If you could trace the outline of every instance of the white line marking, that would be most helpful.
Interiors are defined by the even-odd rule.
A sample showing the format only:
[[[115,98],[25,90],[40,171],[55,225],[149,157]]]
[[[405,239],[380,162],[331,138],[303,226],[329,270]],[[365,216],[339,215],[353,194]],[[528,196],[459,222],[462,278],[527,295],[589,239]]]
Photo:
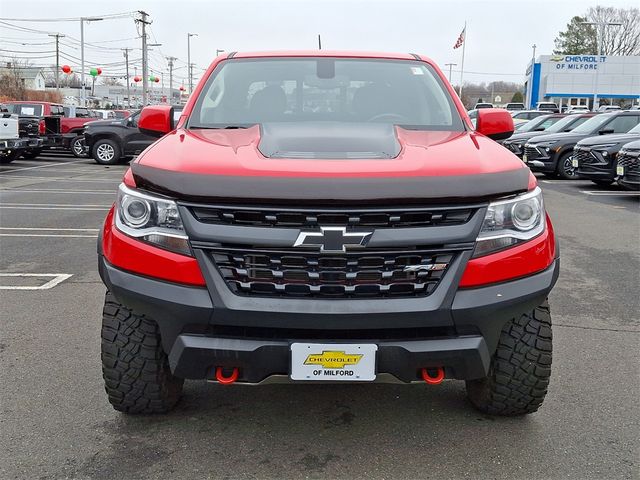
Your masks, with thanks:
[[[111,204],[63,204],[41,203],[34,203],[12,202],[4,202],[0,203],[0,207],[9,206],[17,206],[40,207],[69,207],[90,208],[94,208],[98,207],[103,208],[107,208],[111,207]]]
[[[74,164],[84,162],[87,160],[78,160],[80,161],[62,162],[49,164],[30,167],[19,168],[15,169],[7,170],[0,171],[0,174],[7,173],[12,173],[12,172],[28,170],[45,168],[50,167],[69,164]]]
[[[96,228],[55,228],[33,227],[0,227],[0,230],[8,230],[31,231],[64,231],[85,232],[97,232],[100,230]]]
[[[0,209],[5,210],[13,209],[24,210],[50,210],[73,211],[92,211],[103,212],[109,207],[99,208],[79,208],[73,207],[69,208],[55,207],[36,207],[14,206],[0,206]]]
[[[53,277],[51,280],[40,286],[4,286],[0,285],[0,289],[5,290],[44,290],[52,288],[71,277],[73,274],[40,274],[30,273],[32,274],[24,273],[0,273],[0,277]]]
[[[640,192],[624,191],[581,191],[580,192],[587,195],[598,196],[640,196]]]
[[[90,238],[94,239],[97,238],[97,235],[85,235],[63,234],[22,234],[0,233],[0,237],[33,237],[56,238]]]
[[[72,177],[37,176],[19,175],[13,175],[9,178],[14,179],[21,178],[19,179],[40,180],[45,180],[66,182],[73,183],[81,182],[86,183],[98,183],[119,182],[121,181],[121,177],[117,179],[95,179],[97,178],[89,179],[84,179]]]
[[[115,195],[117,192],[114,190],[96,190],[92,191],[84,190],[74,190],[52,189],[28,189],[6,188],[0,188],[0,193],[6,192],[7,193],[36,193],[59,194],[79,194],[102,195]]]
[[[541,180],[542,183],[553,184],[580,184],[580,180]]]

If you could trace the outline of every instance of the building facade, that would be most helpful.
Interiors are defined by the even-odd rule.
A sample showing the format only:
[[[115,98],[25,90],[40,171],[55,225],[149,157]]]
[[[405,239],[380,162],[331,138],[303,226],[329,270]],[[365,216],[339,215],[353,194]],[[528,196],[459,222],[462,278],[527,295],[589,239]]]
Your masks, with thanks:
[[[557,55],[542,55],[530,62],[526,72],[525,88],[526,94],[526,103],[529,108],[534,108],[539,101],[552,101],[560,105],[587,105],[593,109],[594,96],[597,92],[599,105],[622,102],[626,106],[637,105],[640,101],[640,56]]]

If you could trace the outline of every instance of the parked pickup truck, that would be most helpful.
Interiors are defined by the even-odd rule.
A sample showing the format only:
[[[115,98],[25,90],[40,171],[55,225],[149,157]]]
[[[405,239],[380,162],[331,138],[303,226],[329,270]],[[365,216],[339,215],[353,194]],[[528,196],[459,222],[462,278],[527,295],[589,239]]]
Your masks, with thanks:
[[[21,156],[31,159],[40,155],[43,149],[54,148],[62,145],[62,105],[54,104],[48,102],[30,101],[9,101],[4,104],[9,112],[19,115],[20,121],[20,136],[28,136],[31,140],[29,147]],[[36,121],[38,126],[37,131],[33,128]]]
[[[7,164],[18,158],[27,145],[27,141],[19,137],[19,119],[18,115],[9,113],[0,108],[0,164]]]

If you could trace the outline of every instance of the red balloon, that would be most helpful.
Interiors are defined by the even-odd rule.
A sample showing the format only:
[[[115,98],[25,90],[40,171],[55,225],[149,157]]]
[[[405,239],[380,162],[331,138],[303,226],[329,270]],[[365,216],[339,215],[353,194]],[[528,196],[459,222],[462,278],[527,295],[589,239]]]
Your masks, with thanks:
[[[160,81],[160,78],[156,77],[154,77],[154,82],[157,83]]]
[[[180,91],[184,91],[185,89],[185,87],[184,86],[180,86],[179,89]]]
[[[71,73],[71,67],[68,65],[63,65],[62,67],[62,71],[67,74]]]
[[[137,83],[141,81],[141,78],[139,76],[135,76],[133,79],[135,83],[136,82]]]
[[[98,67],[97,70],[98,75],[101,75],[102,73],[102,69]]]

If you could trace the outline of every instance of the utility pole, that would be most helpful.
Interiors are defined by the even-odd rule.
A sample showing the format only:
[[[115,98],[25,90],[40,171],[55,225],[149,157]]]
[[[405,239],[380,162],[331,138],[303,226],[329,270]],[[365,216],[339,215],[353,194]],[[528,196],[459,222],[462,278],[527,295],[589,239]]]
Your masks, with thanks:
[[[458,65],[455,63],[447,63],[444,65],[449,67],[449,81],[451,84],[452,71],[452,67]]]
[[[602,38],[603,37],[605,28],[609,26],[622,26],[622,23],[616,22],[581,22],[581,24],[595,26],[596,28],[596,33],[597,55],[595,74],[595,81],[593,99],[593,111],[597,111],[599,104],[598,92],[599,86],[599,69],[601,60]]]
[[[65,37],[65,35],[57,33],[55,34],[50,34],[47,36],[54,37],[55,37],[56,47],[56,72],[55,77],[56,89],[56,93],[60,94],[59,93],[59,72],[60,68],[59,63],[59,38]]]
[[[81,37],[81,106],[86,106],[86,97],[85,82],[84,78],[85,74],[84,49],[84,22],[101,21],[103,20],[103,18],[93,17],[80,17]]]
[[[137,12],[141,15],[141,18],[135,20],[142,25],[142,68],[143,90],[142,94],[143,100],[143,107],[147,105],[148,87],[148,69],[147,50],[147,46],[146,25],[152,24],[150,23],[152,22],[147,20],[148,14],[141,10]]]
[[[189,33],[187,34],[188,46],[188,57],[187,61],[188,71],[189,93],[191,94],[193,89],[193,85],[192,68],[190,50],[190,38],[193,36],[198,36],[197,34],[193,33]]]
[[[173,73],[174,61],[178,59],[175,57],[169,56],[167,58],[169,70],[169,104],[171,105],[173,102]]]
[[[126,67],[126,75],[127,97],[127,104],[128,108],[131,108],[130,88],[129,71],[129,56],[128,51],[129,53],[130,48],[123,48],[123,54],[125,59]]]

